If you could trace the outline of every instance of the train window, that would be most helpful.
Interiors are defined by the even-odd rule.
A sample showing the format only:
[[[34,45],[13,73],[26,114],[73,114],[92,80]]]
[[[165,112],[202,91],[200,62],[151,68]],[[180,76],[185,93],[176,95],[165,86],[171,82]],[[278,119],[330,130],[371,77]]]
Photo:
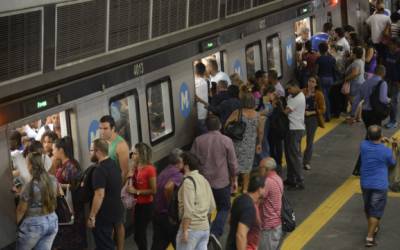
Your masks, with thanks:
[[[139,105],[138,96],[136,91],[131,91],[121,95],[111,98],[109,103],[110,113],[114,119],[116,123],[116,131],[119,135],[123,137],[130,147],[141,141],[140,134],[140,120]]]
[[[280,77],[281,79],[283,70],[282,67],[282,57],[281,40],[279,34],[275,34],[267,38],[267,59],[268,69],[273,69],[277,71],[278,75],[279,79]]]
[[[173,133],[173,125],[172,102],[171,83],[169,79],[164,79],[155,82],[148,85],[146,92],[147,98],[148,117],[149,123],[149,129],[151,141],[152,145],[153,144],[157,143],[165,137]]]
[[[256,71],[260,70],[264,67],[262,65],[262,61],[261,42],[259,41],[256,42],[246,46],[246,51],[245,49],[246,56],[246,60],[247,78],[253,77]]]

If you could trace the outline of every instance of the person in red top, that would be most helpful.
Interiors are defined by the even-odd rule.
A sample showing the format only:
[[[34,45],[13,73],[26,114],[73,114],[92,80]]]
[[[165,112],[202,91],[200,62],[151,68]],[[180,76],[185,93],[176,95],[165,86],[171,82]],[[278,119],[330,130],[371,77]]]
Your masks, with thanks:
[[[312,75],[316,73],[316,61],[319,57],[320,55],[314,51],[312,49],[312,45],[311,41],[307,41],[305,44],[305,51],[302,55],[302,59],[303,75],[301,84],[302,84],[301,88],[303,88],[307,86],[308,78]]]
[[[260,175],[265,177],[264,195],[261,199],[259,210],[260,208],[261,226],[262,229],[261,234],[261,239],[259,249],[275,250],[279,248],[280,243],[282,236],[282,230],[281,215],[283,188],[283,182],[280,176],[275,171],[276,167],[276,163],[274,159],[270,157],[267,157],[262,160],[259,167]]]
[[[150,147],[144,143],[139,143],[135,145],[133,152],[130,155],[134,163],[133,169],[132,169],[127,177],[132,179],[131,184],[128,189],[128,192],[134,194],[137,201],[135,207],[134,219],[135,241],[139,250],[147,250],[147,225],[151,222],[154,208],[153,203],[155,193],[157,188],[156,183],[156,177],[157,173],[156,168],[152,165],[151,160],[152,152]]]

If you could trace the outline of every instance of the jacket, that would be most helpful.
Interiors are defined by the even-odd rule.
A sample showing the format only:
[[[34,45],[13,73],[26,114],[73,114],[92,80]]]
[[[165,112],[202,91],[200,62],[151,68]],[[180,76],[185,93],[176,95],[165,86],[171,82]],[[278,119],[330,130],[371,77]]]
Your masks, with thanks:
[[[324,114],[326,112],[326,108],[324,96],[322,92],[323,91],[317,90],[315,92],[315,100],[316,110],[318,122],[318,126],[322,128],[324,128],[325,127]],[[307,88],[305,88],[302,90],[305,96],[307,93]]]

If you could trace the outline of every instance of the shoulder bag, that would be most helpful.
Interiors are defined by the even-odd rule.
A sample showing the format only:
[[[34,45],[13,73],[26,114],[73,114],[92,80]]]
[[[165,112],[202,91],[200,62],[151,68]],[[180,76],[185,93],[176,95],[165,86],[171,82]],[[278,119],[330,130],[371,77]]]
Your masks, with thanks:
[[[62,194],[57,197],[57,204],[56,211],[55,211],[58,217],[59,225],[63,226],[64,225],[70,225],[74,224],[74,213],[72,199],[71,190],[70,192],[69,186],[67,189],[65,193],[64,195],[64,193],[61,187],[62,186],[59,186],[60,194]]]
[[[238,114],[238,118],[236,121],[232,121],[228,123],[224,130],[224,134],[231,138],[234,141],[242,141],[246,128],[246,123],[243,121],[242,116],[242,110],[240,107]]]

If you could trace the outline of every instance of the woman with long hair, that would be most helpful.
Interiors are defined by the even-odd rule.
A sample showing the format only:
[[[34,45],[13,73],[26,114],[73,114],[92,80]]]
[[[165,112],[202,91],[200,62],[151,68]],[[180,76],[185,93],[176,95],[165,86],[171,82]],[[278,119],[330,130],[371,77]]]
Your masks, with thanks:
[[[136,201],[134,219],[135,241],[139,250],[148,250],[147,233],[147,228],[152,219],[154,207],[154,196],[157,190],[156,179],[157,172],[155,167],[151,164],[152,156],[152,152],[150,147],[144,143],[136,144],[132,153],[131,154],[131,158],[133,159],[134,165],[128,176],[132,181],[127,191],[135,195]]]
[[[61,163],[55,167],[55,175],[57,179],[64,191],[68,190],[68,189],[72,191],[76,189],[78,184],[81,173],[81,169],[78,162],[73,157],[72,138],[67,136],[55,141],[53,145],[53,157]],[[84,204],[79,203],[72,194],[72,198],[74,209],[74,224],[72,225],[60,226],[60,228],[54,243],[53,247],[60,250],[65,249],[71,250],[74,249],[84,249],[87,247],[85,218],[84,213]]]
[[[324,96],[320,88],[319,83],[319,79],[316,75],[311,75],[308,80],[307,87],[302,90],[306,98],[305,122],[306,132],[306,149],[304,152],[303,161],[304,169],[308,170],[312,169],[311,168],[310,164],[312,155],[313,147],[313,143],[316,132],[318,126],[324,128],[324,114],[326,109]]]
[[[56,179],[48,174],[44,167],[44,155],[37,152],[28,153],[27,160],[28,169],[32,177],[31,181],[25,186],[21,194],[16,213],[16,219],[19,226],[17,237],[16,250],[26,250],[37,249],[50,250],[58,230],[58,216],[55,214],[57,190],[57,183]]]

